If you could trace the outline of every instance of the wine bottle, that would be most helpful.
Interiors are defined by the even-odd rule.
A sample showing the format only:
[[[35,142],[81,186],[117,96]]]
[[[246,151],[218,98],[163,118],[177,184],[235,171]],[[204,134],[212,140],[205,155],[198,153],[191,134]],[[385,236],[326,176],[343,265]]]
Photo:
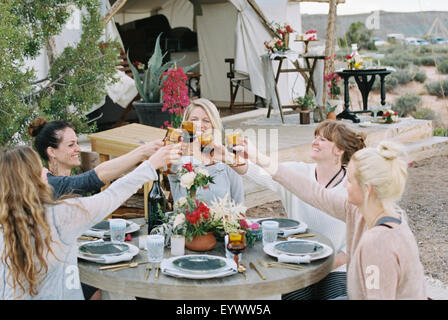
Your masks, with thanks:
[[[153,181],[153,185],[151,190],[148,195],[148,234],[157,226],[163,223],[163,215],[165,214],[167,206],[167,201],[162,189],[159,179]],[[158,179],[161,175],[157,169],[157,173]]]

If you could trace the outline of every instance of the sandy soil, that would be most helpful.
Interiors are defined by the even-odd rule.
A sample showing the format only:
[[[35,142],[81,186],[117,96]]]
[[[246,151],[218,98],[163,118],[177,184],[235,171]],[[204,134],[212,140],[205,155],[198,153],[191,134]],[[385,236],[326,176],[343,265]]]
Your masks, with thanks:
[[[408,172],[408,180],[405,192],[399,205],[407,212],[410,227],[414,234],[419,248],[421,260],[427,276],[441,281],[448,286],[448,197],[446,193],[448,189],[448,172],[446,169],[446,164],[448,160],[448,156],[441,156],[419,161],[413,163]],[[250,217],[285,217],[286,213],[280,201],[275,201],[263,205],[248,209],[247,214]]]

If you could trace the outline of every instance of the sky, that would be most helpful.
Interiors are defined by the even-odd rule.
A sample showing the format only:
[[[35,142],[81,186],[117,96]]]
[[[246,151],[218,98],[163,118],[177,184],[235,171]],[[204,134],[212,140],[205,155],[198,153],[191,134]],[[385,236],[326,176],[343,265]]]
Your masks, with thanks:
[[[345,4],[339,4],[337,11],[338,15],[345,15],[363,13],[367,13],[379,10],[394,12],[407,12],[430,11],[448,11],[448,0],[345,0]],[[316,14],[324,14],[328,13],[328,3],[309,3],[305,2],[300,4],[301,13]]]

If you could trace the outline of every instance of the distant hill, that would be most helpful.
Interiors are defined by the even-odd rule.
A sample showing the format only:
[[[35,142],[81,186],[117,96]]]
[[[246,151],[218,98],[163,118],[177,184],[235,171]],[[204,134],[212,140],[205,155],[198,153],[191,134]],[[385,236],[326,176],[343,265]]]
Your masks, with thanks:
[[[385,39],[388,33],[400,33],[407,37],[424,37],[430,29],[437,17],[444,25],[448,30],[448,12],[444,11],[435,11],[408,13],[399,13],[380,11],[380,30],[373,30],[373,36]],[[320,14],[316,15],[302,14],[302,30],[305,31],[310,29],[314,29],[318,31],[318,35],[320,39],[326,38],[327,20],[327,15]],[[347,31],[351,23],[359,21],[365,23],[367,18],[371,13],[366,14],[346,15],[341,15],[337,17],[337,37],[342,37]],[[448,37],[448,34],[442,33],[440,36]]]

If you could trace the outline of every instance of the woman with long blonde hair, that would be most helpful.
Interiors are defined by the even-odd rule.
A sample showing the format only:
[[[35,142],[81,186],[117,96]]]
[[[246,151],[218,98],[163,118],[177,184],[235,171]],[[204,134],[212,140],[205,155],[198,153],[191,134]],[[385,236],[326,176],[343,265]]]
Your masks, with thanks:
[[[199,189],[197,192],[197,196],[210,204],[217,199],[224,198],[226,194],[238,204],[244,204],[244,191],[242,178],[226,164],[222,162],[220,158],[214,156],[221,152],[208,153],[202,152],[201,153],[199,139],[193,140],[193,161],[207,163],[207,169],[210,175],[214,177],[214,184],[210,184],[207,190]],[[190,104],[186,109],[184,113],[183,121],[193,121],[196,125],[196,135],[198,138],[202,135],[210,133],[213,137],[215,150],[222,141],[222,124],[217,107],[209,100],[203,98],[191,100]],[[170,187],[174,202],[186,195],[185,189],[180,187],[180,185],[176,180],[175,176],[169,175]]]
[[[383,141],[375,148],[365,148],[358,151],[352,156],[347,167],[347,178],[344,185],[347,191],[347,196],[338,196],[304,175],[281,164],[277,167],[269,167],[270,159],[252,148],[246,147],[249,158],[267,168],[273,179],[306,203],[321,210],[346,223],[347,229],[346,237],[347,249],[347,291],[349,299],[426,299],[426,292],[423,267],[420,261],[417,244],[408,224],[404,212],[397,204],[404,191],[407,175],[407,165],[406,156],[400,146],[390,141]]]
[[[77,238],[86,230],[103,219],[117,208],[146,182],[158,178],[155,170],[180,157],[180,145],[172,145],[159,149],[156,153],[130,173],[112,183],[106,190],[91,197],[66,199],[57,201],[53,200],[52,191],[45,181],[45,177],[38,154],[29,147],[22,146],[0,151],[0,189],[0,299],[84,299],[78,277],[74,277],[79,282],[74,286],[66,286],[67,277],[73,274],[67,270],[77,270]]]

